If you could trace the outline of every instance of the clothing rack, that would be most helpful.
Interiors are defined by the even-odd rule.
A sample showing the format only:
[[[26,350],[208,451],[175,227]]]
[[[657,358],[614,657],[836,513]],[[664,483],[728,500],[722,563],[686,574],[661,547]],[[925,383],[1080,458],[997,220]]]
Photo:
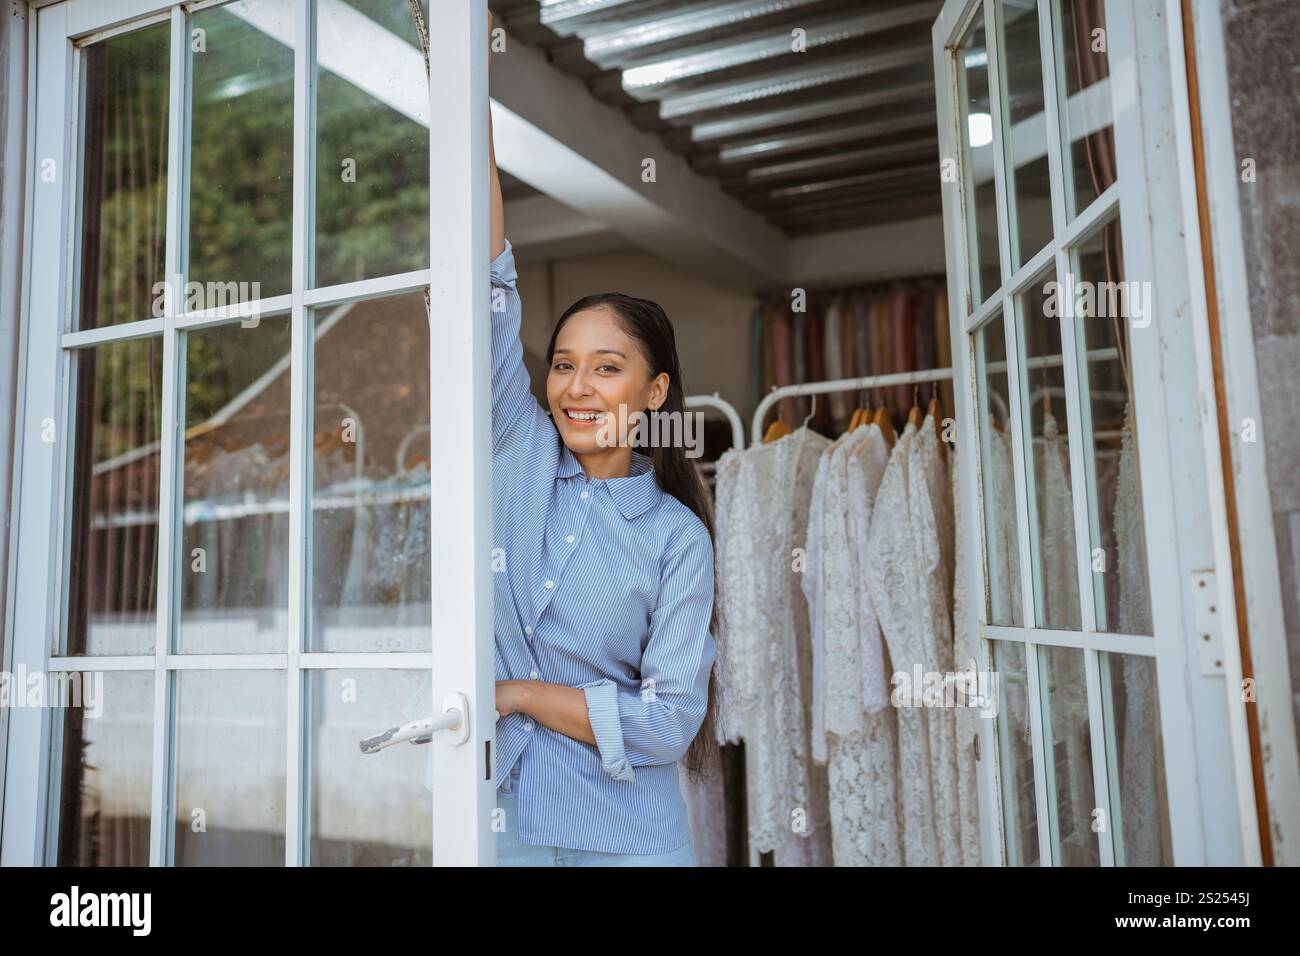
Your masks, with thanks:
[[[739,413],[733,405],[720,397],[719,392],[715,392],[710,395],[692,395],[686,397],[684,403],[687,408],[699,408],[703,407],[712,408],[722,412],[730,422],[732,429],[733,449],[740,451],[745,447],[743,422]]]
[[[953,368],[939,368],[913,371],[774,387],[757,407],[752,422],[752,444],[762,443],[764,431],[764,421],[769,410],[783,398],[833,393],[843,391],[864,391],[868,389],[952,380]],[[1060,365],[1064,362],[1062,355],[1031,357],[1024,362],[1026,371]],[[1111,347],[1088,351],[1086,357],[1088,362],[1103,361],[1118,358],[1118,348]],[[987,363],[986,371],[1005,371],[1007,363],[1003,361]]]
[[[952,368],[940,368],[924,370],[800,384],[776,387],[759,403],[752,420],[752,443],[757,444],[762,442],[764,431],[764,421],[768,411],[782,398],[833,393],[843,391],[855,391],[875,388],[951,380],[953,376]]]

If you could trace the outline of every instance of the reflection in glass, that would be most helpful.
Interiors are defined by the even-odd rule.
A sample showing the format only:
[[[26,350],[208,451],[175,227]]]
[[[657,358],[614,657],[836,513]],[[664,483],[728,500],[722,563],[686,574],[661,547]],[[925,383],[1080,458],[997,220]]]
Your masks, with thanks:
[[[1129,347],[1130,322],[1140,327],[1151,321],[1149,283],[1121,284],[1124,280],[1119,219],[1112,220],[1078,246],[1076,287],[1083,292],[1070,302],[1081,346],[1087,349],[1087,401],[1085,407],[1091,448],[1088,475],[1091,546],[1098,629],[1128,634],[1152,634],[1137,437],[1132,397],[1132,377]]]
[[[988,621],[993,624],[1021,626],[1022,607],[1013,456],[1009,415],[1010,399],[1009,395],[1003,317],[999,314],[980,328],[976,336],[980,421],[987,424],[980,428],[981,453],[987,569]]]
[[[1173,861],[1167,801],[1155,660],[1151,657],[1102,653],[1103,710],[1107,734],[1112,795],[1112,816],[1115,821],[1117,863],[1129,866],[1171,865]]]
[[[1117,179],[1108,61],[1105,42],[1104,0],[1059,0],[1058,18],[1060,23],[1063,84],[1062,137],[1069,149],[1066,167],[1073,182],[1073,190],[1067,190],[1068,213],[1071,219],[1085,208]]]
[[[1005,90],[1006,99],[1004,143],[1007,150],[1009,191],[1014,198],[1013,211],[1014,234],[1013,259],[1016,266],[1023,265],[1052,238],[1052,219],[1046,123],[1037,8],[1033,5],[1006,4],[1002,9],[1003,40],[1001,60],[1006,77]]]
[[[225,325],[186,333],[184,488],[178,579],[182,598],[178,653],[272,653],[285,652],[288,602],[289,388],[290,327],[286,319],[260,317],[255,326]]]
[[[428,778],[431,747],[401,744],[373,754],[362,754],[358,742],[396,724],[425,717],[432,713],[432,680],[429,671],[382,670],[311,671],[309,690],[310,863],[316,866],[431,866],[432,810]]]
[[[59,809],[58,866],[149,866],[154,672],[150,671],[109,671],[50,675],[61,680],[76,681],[82,706],[63,709],[63,757]]]
[[[1044,727],[1045,750],[1054,770],[1048,779],[1054,783],[1054,801],[1049,798],[1049,810],[1052,814],[1051,831],[1059,866],[1095,866],[1101,864],[1098,830],[1103,824],[1097,813],[1093,780],[1084,652],[1079,648],[1039,645],[1040,681]]]
[[[1016,642],[993,641],[992,646],[996,676],[995,684],[998,694],[997,731],[1004,820],[1003,827],[1007,862],[1009,866],[1039,866],[1039,841],[1035,792],[1032,736],[1024,645]]]
[[[429,109],[425,65],[408,0],[347,0],[317,6],[317,83],[316,285],[323,286],[428,267],[428,215]]]
[[[228,5],[201,9],[191,15],[192,96],[191,100],[189,281],[200,283],[240,283],[246,300],[289,292],[292,234],[294,4],[292,0],[242,0]]]
[[[1067,418],[1059,311],[1062,294],[1049,274],[1031,284],[1027,291],[1016,297],[1021,333],[1019,340],[1024,363],[1021,381],[1025,404],[1026,444],[1032,448],[1030,475],[1032,485],[1030,543],[1040,627],[1073,630],[1081,629]]]
[[[82,117],[83,141],[79,328],[87,329],[154,317],[155,286],[164,276],[167,167],[170,25],[164,22],[86,46],[82,60],[85,79]]]
[[[318,651],[427,651],[431,649],[430,557],[429,324],[421,293],[361,301],[316,314],[314,479],[312,576],[314,609],[310,647]]]
[[[162,343],[157,337],[108,344],[73,352],[76,390],[66,654],[73,655],[125,655],[154,653],[156,637],[159,469],[159,440],[161,431]]]
[[[285,847],[286,674],[282,671],[244,670],[183,670],[176,672],[175,787],[175,866],[219,865],[283,866]]]
[[[972,233],[972,300],[976,306],[991,296],[1001,283],[993,154],[993,139],[988,62],[983,16],[978,13],[959,46],[957,57],[959,90],[965,90],[961,100],[961,130],[966,166],[963,177],[967,191],[967,207],[970,211]]]

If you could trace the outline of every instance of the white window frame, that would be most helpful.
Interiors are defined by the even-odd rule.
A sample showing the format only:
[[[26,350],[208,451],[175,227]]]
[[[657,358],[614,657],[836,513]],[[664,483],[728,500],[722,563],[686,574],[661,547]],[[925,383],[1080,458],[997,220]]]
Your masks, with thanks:
[[[114,34],[164,20],[172,25],[165,274],[178,276],[184,253],[188,137],[182,124],[189,91],[187,71],[188,15],[219,0],[178,5],[157,0],[64,0],[34,10],[29,74],[28,231],[24,238],[20,357],[9,613],[5,625],[12,666],[35,671],[141,670],[155,673],[150,864],[167,865],[172,825],[170,755],[175,672],[187,669],[269,669],[283,671],[287,681],[285,865],[298,865],[305,860],[303,720],[303,682],[311,670],[327,668],[422,668],[431,671],[435,707],[456,691],[469,699],[469,740],[457,746],[438,734],[431,744],[434,865],[475,865],[495,860],[495,835],[490,827],[495,798],[490,761],[495,725],[495,676],[492,646],[490,370],[486,0],[430,4],[429,33],[440,39],[429,76],[430,126],[459,149],[430,148],[430,269],[325,288],[312,288],[313,70],[316,0],[297,0],[294,25],[293,238],[291,292],[261,301],[261,314],[289,314],[292,332],[288,642],[282,654],[175,655],[177,507],[159,509],[158,633],[153,657],[56,657],[64,613],[70,465],[71,348],[160,334],[163,342],[163,403],[160,479],[160,500],[176,503],[178,468],[177,379],[182,373],[182,333],[223,323],[211,314],[167,311],[163,317],[79,332],[72,327],[76,281],[76,218],[79,206],[78,105],[80,47]],[[430,653],[307,653],[312,480],[309,405],[313,396],[308,309],[421,289],[432,291],[430,401],[433,644]],[[52,864],[59,795],[57,764],[61,717],[47,709],[16,708],[9,718],[0,864]],[[40,183],[40,161],[57,159],[58,184]],[[41,442],[41,421],[50,416],[57,422],[56,443]],[[479,408],[477,416],[447,415],[446,408]]]
[[[1109,805],[1113,790],[1097,757],[1110,752],[1102,716],[1103,677],[1099,652],[1146,654],[1156,661],[1173,861],[1180,865],[1256,862],[1259,854],[1252,797],[1234,743],[1245,716],[1237,702],[1231,649],[1236,633],[1223,628],[1223,671],[1207,674],[1198,661],[1193,630],[1196,571],[1216,567],[1211,529],[1179,520],[1180,515],[1203,513],[1213,491],[1207,486],[1202,423],[1195,415],[1204,375],[1196,360],[1195,332],[1184,319],[1189,290],[1180,236],[1183,227],[1171,101],[1178,99],[1159,0],[1105,4],[1118,181],[1066,226],[1056,70],[1044,70],[1044,97],[1052,189],[1053,241],[1012,274],[1006,156],[1002,140],[998,13],[1002,0],[947,0],[932,30],[941,157],[958,157],[962,147],[959,73],[953,53],[975,16],[983,13],[988,51],[1002,289],[972,309],[969,244],[974,233],[965,163],[957,162],[957,181],[942,183],[958,434],[978,435],[974,335],[993,315],[1004,314],[1009,363],[1017,361],[1013,298],[1047,267],[1066,273],[1068,243],[1121,207],[1126,278],[1151,278],[1156,289],[1152,334],[1130,335],[1131,367],[1147,371],[1133,379],[1154,638],[1099,633],[1087,554],[1091,537],[1082,498],[1087,492],[1078,344],[1068,322],[1062,324],[1076,538],[1082,631],[1068,632],[1038,628],[1028,532],[1019,533],[1024,627],[994,626],[987,621],[983,494],[976,454],[959,454],[959,481],[967,559],[963,569],[972,612],[972,644],[980,649],[981,667],[992,670],[990,640],[1022,642],[1026,649],[1041,864],[1057,865],[1047,820],[1054,775],[1045,761],[1037,659],[1039,646],[1081,647],[1085,655],[1096,799],[1112,826],[1099,842],[1101,864],[1112,865],[1122,853],[1121,828]],[[1005,865],[1000,756],[993,721],[981,721],[978,773],[984,861]],[[1019,528],[1031,526],[1019,375],[1008,375]],[[1037,0],[1043,56],[1051,57],[1052,0]],[[1160,149],[1160,162],[1147,164],[1145,157]]]

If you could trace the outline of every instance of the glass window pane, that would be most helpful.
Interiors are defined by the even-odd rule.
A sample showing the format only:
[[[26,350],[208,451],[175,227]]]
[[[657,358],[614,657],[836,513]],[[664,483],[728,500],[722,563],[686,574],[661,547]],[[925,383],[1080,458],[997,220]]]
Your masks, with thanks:
[[[159,471],[159,442],[161,431],[162,339],[155,337],[110,344],[74,352],[75,421],[66,649],[68,655],[152,655],[156,641]]]
[[[999,314],[976,333],[976,343],[980,410],[981,472],[983,488],[987,574],[988,621],[993,624],[1018,626],[1022,624],[1022,603],[1012,441],[1009,417],[1009,395],[1003,317]]]
[[[1117,839],[1117,860],[1129,866],[1154,866],[1171,865],[1173,860],[1167,800],[1155,659],[1149,656],[1102,654],[1103,703],[1111,770],[1112,808]]]
[[[1008,182],[1013,199],[1012,218],[1016,240],[1011,248],[1015,266],[1023,265],[1052,238],[1052,219],[1047,139],[1037,9],[1034,4],[1009,4],[1001,5],[1003,36],[1001,59],[1005,76],[1006,116],[1003,138],[1008,158]]]
[[[1026,446],[1031,449],[1029,465],[1031,556],[1039,627],[1073,630],[1081,630],[1068,433],[1058,289],[1049,273],[1016,297],[1020,333],[1018,341],[1024,367],[1021,373],[1022,394],[1025,404]]]
[[[239,323],[186,333],[184,489],[178,581],[182,595],[178,653],[280,653],[286,650],[288,587],[288,516],[290,417],[289,393],[290,327],[287,319],[262,317],[251,328]]]
[[[1027,676],[1025,665],[1025,645],[1015,642],[994,641],[992,645],[998,698],[997,729],[1004,819],[1003,824],[1007,864],[1011,866],[1039,866],[1039,843],[1035,791],[1033,754]]]
[[[1001,283],[993,155],[992,123],[987,49],[983,17],[978,14],[960,44],[957,59],[959,90],[965,91],[961,99],[961,132],[965,167],[963,179],[967,192],[966,203],[970,219],[968,226],[972,234],[970,244],[972,283],[972,301],[977,305],[992,295]]]
[[[64,709],[63,749],[59,811],[58,866],[149,866],[154,672],[150,670],[68,673],[53,675],[79,684],[82,706]]]
[[[429,122],[426,72],[409,0],[347,0],[317,6],[317,89],[316,286],[323,286],[428,267],[428,202]]]
[[[432,712],[432,681],[429,671],[333,670],[312,672],[309,679],[310,737],[310,863],[315,866],[431,866],[432,816],[430,781],[430,746],[401,744],[370,755],[361,753],[358,742],[393,725],[430,716]]]
[[[164,276],[168,127],[170,26],[164,22],[91,45],[84,50],[81,242],[79,328],[86,329],[146,319],[154,315],[155,286]]]
[[[1059,0],[1058,18],[1060,25],[1060,60],[1064,81],[1061,86],[1063,143],[1068,144],[1066,168],[1073,182],[1073,190],[1067,190],[1068,211],[1071,219],[1085,208],[1117,179],[1108,60],[1105,43],[1106,29],[1103,0]]]
[[[1076,253],[1077,277],[1070,303],[1081,347],[1087,349],[1087,432],[1091,448],[1088,474],[1090,543],[1099,629],[1128,634],[1152,635],[1137,437],[1132,395],[1132,377],[1129,345],[1130,323],[1139,327],[1150,322],[1151,297],[1147,283],[1124,284],[1120,221],[1116,218],[1083,242]]]
[[[311,649],[319,651],[427,651],[431,649],[430,557],[429,322],[421,293],[361,301],[316,314],[313,541],[313,602]]]
[[[285,854],[286,675],[284,671],[236,670],[183,670],[175,672],[176,687],[175,770],[175,866],[212,865],[283,866]]]
[[[1049,792],[1049,810],[1052,815],[1051,832],[1060,866],[1100,866],[1099,830],[1094,830],[1096,800],[1093,782],[1084,652],[1079,648],[1039,645],[1040,679],[1044,728],[1045,749],[1054,771],[1049,777],[1055,797]]]
[[[248,283],[255,299],[289,292],[292,249],[293,70],[294,2],[290,0],[241,0],[237,3],[195,11],[191,19],[192,94],[191,99],[189,280],[193,282]]]

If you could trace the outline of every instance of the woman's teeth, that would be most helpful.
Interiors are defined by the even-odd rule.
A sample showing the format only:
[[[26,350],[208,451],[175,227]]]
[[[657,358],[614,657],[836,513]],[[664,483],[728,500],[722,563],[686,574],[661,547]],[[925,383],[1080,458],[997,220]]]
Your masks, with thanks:
[[[570,410],[566,410],[566,414],[571,420],[583,422],[592,422],[603,416],[603,413],[595,412],[578,412]]]

